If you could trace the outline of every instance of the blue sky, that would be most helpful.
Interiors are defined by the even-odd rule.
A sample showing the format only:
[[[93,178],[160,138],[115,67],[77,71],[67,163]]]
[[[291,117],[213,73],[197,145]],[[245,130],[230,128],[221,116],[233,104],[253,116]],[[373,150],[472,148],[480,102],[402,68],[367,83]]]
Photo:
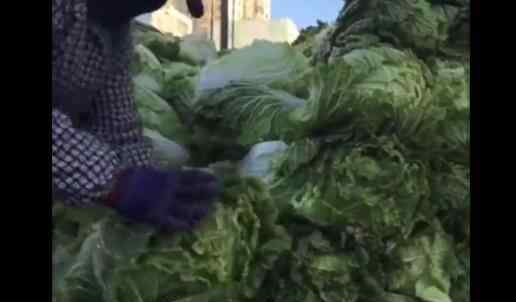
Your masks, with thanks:
[[[292,19],[300,29],[310,25],[316,24],[316,20],[319,19],[323,21],[331,22],[335,20],[340,10],[344,4],[344,0],[271,0],[272,17],[277,18],[288,17]]]

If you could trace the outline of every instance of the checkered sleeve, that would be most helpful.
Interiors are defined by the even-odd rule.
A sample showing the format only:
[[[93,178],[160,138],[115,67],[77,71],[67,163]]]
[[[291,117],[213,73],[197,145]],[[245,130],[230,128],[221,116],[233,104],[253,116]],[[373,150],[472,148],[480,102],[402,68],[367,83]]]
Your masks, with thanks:
[[[113,177],[117,172],[120,161],[116,153],[107,144],[103,143],[89,133],[78,130],[74,128],[71,121],[68,116],[56,109],[52,109],[52,166],[53,194],[54,200],[60,200],[70,205],[79,206],[89,206],[101,202],[111,190]]]
[[[91,130],[93,134],[112,146],[117,152],[124,164],[132,166],[145,166],[150,164],[151,152],[152,148],[151,144],[143,135],[143,127],[138,113],[133,94],[132,82],[128,68],[122,68],[121,72],[115,72],[109,75],[104,87],[100,90],[95,102],[92,117]]]

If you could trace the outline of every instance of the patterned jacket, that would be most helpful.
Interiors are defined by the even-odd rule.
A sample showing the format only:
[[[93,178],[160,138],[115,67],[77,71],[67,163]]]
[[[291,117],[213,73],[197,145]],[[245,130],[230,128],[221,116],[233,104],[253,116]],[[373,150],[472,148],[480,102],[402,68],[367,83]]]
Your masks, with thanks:
[[[150,144],[144,139],[141,125],[132,94],[132,84],[129,72],[129,64],[131,44],[128,24],[122,28],[108,31],[88,20],[86,0],[52,0],[52,45],[52,81],[53,85],[52,106],[52,166],[53,198],[71,205],[88,206],[102,201],[111,189],[114,175],[125,166],[141,166],[149,164],[151,148]]]

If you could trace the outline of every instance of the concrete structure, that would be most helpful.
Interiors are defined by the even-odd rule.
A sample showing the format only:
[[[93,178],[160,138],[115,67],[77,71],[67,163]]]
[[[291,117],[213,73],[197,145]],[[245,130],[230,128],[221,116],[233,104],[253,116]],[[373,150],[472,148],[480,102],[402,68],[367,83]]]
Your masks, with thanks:
[[[239,48],[247,46],[251,44],[256,40],[266,40],[274,42],[284,42],[291,43],[295,41],[299,35],[299,32],[296,25],[289,19],[280,19],[276,20],[240,20],[235,22],[235,28],[233,40],[233,48]]]
[[[193,33],[193,22],[190,16],[184,14],[171,5],[166,5],[165,7],[157,11],[152,14],[151,23],[154,26],[162,32],[171,33],[177,36],[181,37]]]
[[[275,20],[271,19],[271,0],[228,0],[228,48],[235,48],[245,47],[257,39],[267,40],[277,42],[285,42],[292,43],[299,34],[297,27],[291,19],[283,19]],[[161,31],[171,33],[178,36],[182,36],[190,34],[206,39],[212,40],[215,44],[217,49],[221,49],[222,4],[222,0],[203,0],[205,15],[199,19],[193,19],[189,14],[185,0],[169,0],[165,7],[149,15],[140,16],[139,19],[152,25]]]
[[[234,41],[237,34],[241,32],[239,25],[241,20],[250,20],[260,21],[261,27],[264,28],[268,26],[262,25],[271,18],[271,0],[228,0],[228,44],[230,48],[236,47],[242,43]],[[222,4],[222,0],[203,0],[205,8],[205,15],[200,19],[194,21],[194,33],[205,37],[214,41],[218,50],[221,45]],[[260,29],[261,33],[269,31],[267,29]],[[267,37],[263,34],[259,36]]]
[[[243,20],[271,20],[271,0],[234,0],[235,4],[233,5],[235,6],[234,17],[236,21]]]
[[[145,14],[138,17],[137,19],[153,26],[162,32],[169,33],[181,37],[187,35],[192,34],[194,29],[194,24],[192,19],[187,10],[186,5],[182,6],[178,5],[180,3],[185,3],[185,0],[177,1],[179,0],[174,0],[168,2],[165,6],[151,14]],[[177,2],[178,6],[173,5]]]
[[[204,8],[204,15],[202,18],[194,20],[194,33],[207,39],[211,39],[215,44],[218,50],[220,48],[221,34],[221,0],[203,0]]]

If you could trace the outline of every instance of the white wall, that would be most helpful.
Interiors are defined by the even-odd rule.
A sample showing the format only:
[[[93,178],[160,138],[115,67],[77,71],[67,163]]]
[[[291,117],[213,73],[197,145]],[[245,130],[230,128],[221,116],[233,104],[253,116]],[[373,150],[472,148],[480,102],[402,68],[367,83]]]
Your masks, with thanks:
[[[271,20],[267,21],[263,20],[240,20],[235,22],[235,33],[233,46],[236,48],[244,47],[250,45],[255,40],[266,40],[274,42],[285,42],[290,43],[294,42],[299,35],[297,27],[291,19],[278,19],[276,20]]]
[[[177,36],[181,37],[193,33],[193,21],[189,16],[185,15],[176,9],[172,6],[166,6],[161,9],[152,13],[151,24],[162,32],[171,33]]]

